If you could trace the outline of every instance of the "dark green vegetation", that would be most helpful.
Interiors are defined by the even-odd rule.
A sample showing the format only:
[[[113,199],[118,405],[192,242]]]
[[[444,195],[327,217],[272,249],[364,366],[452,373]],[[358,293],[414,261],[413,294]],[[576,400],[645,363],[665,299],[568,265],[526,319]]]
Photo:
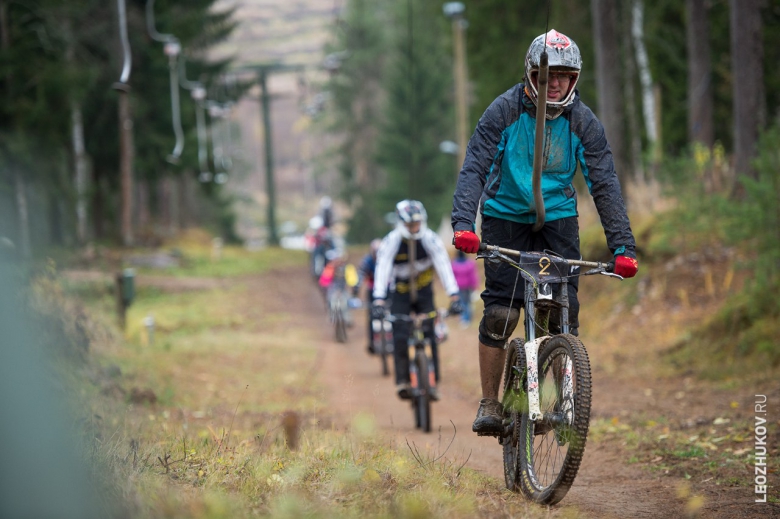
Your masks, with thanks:
[[[409,196],[421,199],[431,210],[432,221],[438,224],[441,214],[446,216],[459,165],[437,150],[439,142],[456,139],[454,122],[453,41],[452,28],[437,4],[356,0],[345,2],[343,21],[336,26],[328,52],[338,54],[338,66],[324,87],[334,98],[323,116],[327,130],[344,136],[333,157],[342,175],[342,197],[354,211],[349,237],[364,242],[384,229],[380,217],[400,198]],[[729,1],[719,0],[703,3],[709,33],[699,38],[709,48],[708,77],[695,85],[688,84],[687,72],[694,62],[703,60],[700,55],[690,55],[685,43],[690,22],[684,1],[636,2],[642,9],[642,42],[647,54],[647,68],[642,71],[632,24],[636,15],[631,8],[633,2],[602,1],[612,9],[615,35],[617,84],[612,85],[622,111],[616,128],[606,128],[609,136],[625,135],[619,151],[631,171],[618,171],[624,184],[636,181],[640,191],[656,179],[671,187],[666,171],[682,176],[690,174],[686,168],[671,167],[671,162],[695,155],[687,118],[703,84],[711,90],[712,136],[704,145],[708,154],[718,150],[722,179],[697,176],[694,181],[707,183],[705,205],[714,191],[730,197],[732,190],[741,191],[741,178],[728,167],[735,146],[734,79],[731,59]],[[582,99],[599,114],[595,45],[591,3],[572,0],[508,2],[501,0],[466,3],[468,75],[472,94],[469,109],[469,133],[492,100],[523,78],[525,53],[531,40],[545,30],[546,24],[572,37],[583,52],[583,71],[578,85]],[[773,0],[760,9],[763,72],[758,80],[763,86],[757,110],[759,132],[777,116],[780,102],[775,86],[780,80],[777,46],[771,43],[780,20],[780,1]],[[657,106],[654,118],[659,124],[657,148],[649,139],[643,99],[645,85]],[[646,72],[650,84],[642,85],[640,73]],[[659,164],[664,156],[669,168]]]
[[[744,177],[739,178],[746,188],[745,198],[735,200],[719,193],[706,195],[700,178],[704,170],[715,167],[716,160],[694,155],[691,159],[676,160],[668,165],[670,190],[675,192],[679,202],[675,209],[657,216],[643,236],[646,256],[657,261],[668,261],[680,257],[691,267],[700,269],[691,278],[700,276],[701,271],[712,279],[722,279],[721,285],[737,282],[742,290],[727,297],[722,307],[696,330],[692,330],[670,353],[670,361],[681,369],[695,369],[712,379],[736,375],[747,367],[770,371],[780,366],[780,350],[777,339],[780,329],[780,186],[780,129],[775,125],[763,135],[755,165],[758,175],[756,180]],[[713,293],[723,287],[714,285],[704,289]]]
[[[116,1],[78,0],[37,0],[22,2],[4,0],[0,2],[0,227],[0,235],[10,237],[19,249],[25,246],[23,233],[29,232],[32,250],[40,253],[48,244],[71,245],[77,242],[76,204],[82,196],[91,222],[86,238],[115,242],[119,235],[120,196],[118,113],[118,91],[111,87],[119,80],[123,65],[119,37]],[[155,187],[164,183],[177,186],[189,196],[189,223],[206,225],[228,238],[233,236],[229,202],[214,183],[199,185],[194,103],[186,90],[181,91],[181,117],[186,129],[184,151],[178,165],[165,162],[173,147],[168,58],[163,52],[163,44],[148,37],[145,15],[146,0],[127,0],[127,15],[132,64],[129,80],[130,111],[133,122],[135,180],[139,186],[141,219],[159,215],[163,204]],[[240,88],[230,93],[216,80],[229,64],[205,60],[209,47],[228,37],[234,27],[230,12],[214,11],[215,0],[195,0],[184,2],[160,0],[154,3],[158,32],[175,35],[181,43],[188,79],[202,81],[210,98],[222,103],[240,94]],[[83,140],[84,187],[77,186],[76,171],[80,157],[73,139]],[[142,227],[138,232],[142,242],[150,230]]]

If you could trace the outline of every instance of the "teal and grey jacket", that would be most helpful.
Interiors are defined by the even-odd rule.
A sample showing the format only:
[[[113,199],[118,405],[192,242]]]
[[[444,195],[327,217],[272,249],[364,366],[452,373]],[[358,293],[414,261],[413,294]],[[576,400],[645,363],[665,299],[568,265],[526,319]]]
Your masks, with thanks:
[[[483,114],[469,142],[463,166],[460,172],[454,196],[452,219],[453,231],[473,230],[478,208],[484,215],[522,223],[534,223],[536,219],[532,188],[532,174],[536,108],[524,92],[523,84],[518,84],[497,98]],[[602,124],[576,93],[575,99],[558,118],[546,121],[546,145],[542,179],[542,187],[547,222],[577,215],[577,197],[572,183],[578,163],[600,216],[610,250],[614,253],[635,257],[635,243],[614,166],[612,154]]]

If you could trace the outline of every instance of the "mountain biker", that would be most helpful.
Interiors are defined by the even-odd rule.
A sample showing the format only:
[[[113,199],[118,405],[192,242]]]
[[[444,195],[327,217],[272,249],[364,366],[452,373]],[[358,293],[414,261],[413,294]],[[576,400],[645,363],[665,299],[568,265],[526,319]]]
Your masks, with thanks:
[[[372,339],[373,335],[371,308],[373,304],[373,291],[377,252],[381,243],[381,239],[375,239],[370,242],[369,251],[363,258],[358,267],[359,281],[355,291],[359,291],[360,287],[365,286],[365,294],[366,306],[369,310],[367,313],[368,327],[368,332],[367,336],[368,344],[367,348],[368,352],[373,354],[373,343]]]
[[[383,318],[389,286],[390,297],[390,313],[407,315],[412,311],[419,313],[429,313],[435,310],[433,287],[433,270],[435,269],[451,300],[450,313],[460,313],[459,290],[452,271],[448,254],[442,241],[436,233],[427,227],[427,214],[421,202],[413,200],[403,200],[396,205],[397,224],[394,230],[384,237],[378,249],[373,292],[374,302],[372,313],[376,318]],[[396,320],[393,325],[394,359],[397,390],[399,398],[410,398],[409,357],[407,343],[410,332],[410,323]],[[438,380],[440,374],[437,347],[431,318],[424,335],[431,340],[434,369]],[[438,395],[432,387],[431,398],[438,401]]]
[[[349,304],[348,296],[352,288],[357,285],[358,279],[357,269],[353,265],[348,262],[348,257],[343,250],[337,248],[329,251],[326,254],[328,261],[319,279],[319,284],[324,293],[325,300],[330,310],[335,297],[343,298],[346,304]],[[348,311],[345,315],[348,325],[351,325],[351,319]]]
[[[476,290],[479,282],[477,272],[476,260],[468,258],[463,251],[458,250],[455,257],[452,262],[452,269],[460,290],[460,299],[463,310],[461,314],[461,324],[462,328],[467,328],[471,321],[471,296],[473,291]]]
[[[580,259],[577,199],[572,180],[579,164],[601,219],[609,248],[615,259],[615,274],[632,278],[638,270],[633,236],[610,149],[602,124],[580,99],[576,87],[581,69],[581,54],[574,41],[554,29],[533,39],[526,56],[524,80],[494,100],[482,116],[470,141],[454,195],[452,218],[455,248],[468,253],[477,252],[480,240],[475,233],[476,214],[480,209],[482,217],[482,240],[486,243],[522,251],[550,251],[569,259]],[[484,312],[479,328],[479,354],[482,397],[472,431],[485,434],[499,434],[502,426],[502,410],[497,398],[504,362],[506,344],[519,320],[519,309],[524,300],[524,283],[516,283],[517,270],[502,262],[496,264],[485,262],[486,289],[482,294]],[[542,180],[542,188],[547,221],[538,232],[531,231],[536,218],[532,189],[532,171],[539,64],[542,51],[546,46],[549,62],[548,102],[546,113],[546,143]],[[577,297],[578,277],[572,277],[568,284],[570,333],[577,335],[579,304]],[[561,329],[553,315],[551,326]]]
[[[336,248],[336,243],[330,228],[326,227],[321,216],[317,215],[310,219],[308,228],[306,234],[306,247],[310,254],[310,263],[311,271],[315,279],[319,279],[323,269],[328,260],[326,254],[330,251]]]
[[[320,211],[319,215],[322,220],[322,226],[327,229],[331,228],[333,224],[333,214],[332,201],[329,196],[323,196],[320,201],[319,204]]]

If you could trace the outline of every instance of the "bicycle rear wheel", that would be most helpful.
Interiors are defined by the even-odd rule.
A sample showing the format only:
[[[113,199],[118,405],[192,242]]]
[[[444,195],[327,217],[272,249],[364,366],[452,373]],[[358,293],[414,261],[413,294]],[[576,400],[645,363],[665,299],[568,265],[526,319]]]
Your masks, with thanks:
[[[588,431],[591,402],[591,377],[589,361],[584,345],[577,337],[562,333],[551,338],[542,346],[539,356],[539,389],[540,407],[544,416],[540,421],[531,421],[528,412],[521,413],[519,433],[519,489],[528,498],[540,504],[551,505],[557,503],[566,495],[576,476],[583,456]]]
[[[500,439],[503,449],[505,483],[507,488],[515,492],[519,491],[519,455],[520,451],[519,436],[521,415],[527,407],[526,380],[525,376],[526,366],[523,342],[518,339],[513,339],[509,344],[505,366],[502,402],[505,428],[505,433]]]
[[[337,308],[334,309],[334,313],[333,318],[334,318],[335,338],[337,342],[346,344],[347,340],[346,321],[344,315],[344,310],[340,303]]]
[[[383,376],[387,376],[390,374],[389,367],[388,356],[387,339],[383,329],[380,333],[381,339],[379,342],[379,354],[381,359],[382,371]]]
[[[417,427],[427,433],[431,431],[431,407],[428,386],[429,369],[427,356],[419,352],[413,361],[417,364],[418,382],[418,387],[413,389],[413,406],[415,411],[416,425]]]

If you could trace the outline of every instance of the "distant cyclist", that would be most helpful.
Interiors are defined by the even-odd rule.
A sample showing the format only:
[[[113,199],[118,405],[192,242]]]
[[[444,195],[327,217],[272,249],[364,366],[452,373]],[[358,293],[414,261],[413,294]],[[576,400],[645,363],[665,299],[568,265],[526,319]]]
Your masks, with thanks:
[[[346,308],[351,308],[350,300],[349,296],[358,282],[358,275],[356,267],[348,262],[348,256],[340,249],[333,249],[326,253],[328,261],[319,279],[319,284],[323,292],[329,311],[333,306],[334,301],[337,297],[343,302]],[[346,311],[345,316],[348,325],[351,326],[352,322],[350,313]]]
[[[417,313],[429,313],[435,310],[433,287],[433,274],[434,268],[451,300],[451,313],[460,313],[459,289],[453,274],[449,257],[442,241],[436,233],[427,227],[427,215],[422,203],[414,200],[403,200],[396,205],[397,227],[383,239],[378,250],[373,295],[375,300],[372,312],[377,317],[382,317],[385,309],[385,299],[390,295],[390,313],[396,315],[408,315],[413,311]],[[400,398],[411,398],[407,342],[410,334],[410,323],[396,320],[393,324],[394,357],[397,392]],[[432,318],[425,329],[425,335],[431,340],[433,361],[437,379],[440,373],[436,341]],[[430,394],[435,401],[439,397],[435,391]]]
[[[328,196],[323,196],[320,201],[319,205],[320,211],[319,215],[322,220],[322,226],[327,229],[330,229],[333,225],[334,221],[332,202],[331,198]]]

